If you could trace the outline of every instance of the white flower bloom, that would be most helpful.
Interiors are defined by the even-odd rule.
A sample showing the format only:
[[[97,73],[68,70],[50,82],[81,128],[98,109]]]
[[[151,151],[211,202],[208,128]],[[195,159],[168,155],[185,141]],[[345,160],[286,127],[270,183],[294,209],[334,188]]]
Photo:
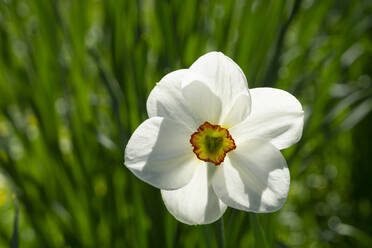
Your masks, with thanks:
[[[300,103],[294,96],[282,90],[271,88],[257,88],[249,90],[246,79],[241,69],[229,58],[220,52],[210,52],[199,58],[189,69],[177,70],[166,75],[156,86],[148,97],[147,108],[149,118],[137,128],[128,142],[125,152],[125,165],[140,179],[160,189],[163,200],[170,213],[181,222],[189,224],[206,224],[214,222],[221,217],[228,206],[245,211],[260,212],[270,212],[278,210],[284,204],[289,190],[290,176],[286,162],[279,150],[290,146],[298,141],[302,134],[304,114]]]

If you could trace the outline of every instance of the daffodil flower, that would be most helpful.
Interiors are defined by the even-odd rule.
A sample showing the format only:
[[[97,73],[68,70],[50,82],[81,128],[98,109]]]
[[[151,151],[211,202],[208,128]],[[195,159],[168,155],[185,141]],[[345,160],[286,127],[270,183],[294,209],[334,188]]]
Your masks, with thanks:
[[[299,101],[286,91],[272,88],[255,88],[249,90],[246,78],[237,64],[220,52],[211,52],[202,56],[187,69],[178,70],[165,75],[151,92],[147,101],[147,110],[149,118],[138,127],[130,138],[125,151],[125,165],[140,179],[160,189],[163,200],[169,212],[178,220],[187,224],[207,224],[218,220],[223,214],[228,206],[240,210],[262,213],[275,211],[282,207],[287,197],[290,183],[290,176],[286,161],[279,150],[286,148],[298,141],[302,134],[304,112]]]

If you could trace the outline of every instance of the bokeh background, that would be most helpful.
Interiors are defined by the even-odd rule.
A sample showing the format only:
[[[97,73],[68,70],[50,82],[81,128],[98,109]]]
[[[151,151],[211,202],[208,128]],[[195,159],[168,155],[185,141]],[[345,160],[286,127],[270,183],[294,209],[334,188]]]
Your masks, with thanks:
[[[0,0],[0,247],[49,247],[216,247],[219,230],[215,225],[189,226],[177,222],[165,209],[158,190],[135,178],[123,165],[124,149],[130,135],[147,116],[145,106],[147,96],[156,83],[168,72],[190,66],[200,55],[213,50],[221,51],[235,60],[246,74],[250,88],[266,86],[283,89],[295,95],[303,105],[306,116],[303,137],[299,143],[283,152],[290,166],[291,186],[286,205],[276,213],[255,215],[230,209],[224,215],[226,247],[263,247],[263,241],[269,247],[372,247],[372,41],[372,1],[366,0],[230,0],[224,1],[202,0],[130,0]]]

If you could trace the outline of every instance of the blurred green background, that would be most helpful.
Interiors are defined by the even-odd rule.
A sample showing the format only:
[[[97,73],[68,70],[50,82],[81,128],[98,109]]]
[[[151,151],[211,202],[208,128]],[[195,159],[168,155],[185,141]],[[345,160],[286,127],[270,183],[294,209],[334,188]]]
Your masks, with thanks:
[[[366,0],[261,0],[248,1],[177,0],[171,1],[139,0],[126,1],[110,0],[0,0],[0,247],[9,247],[13,236],[19,238],[19,247],[216,247],[216,226],[188,226],[177,222],[165,209],[158,190],[139,180],[123,166],[124,149],[130,135],[141,122],[147,118],[145,106],[147,96],[156,83],[167,73],[176,69],[189,67],[199,56],[209,51],[218,50],[233,58],[246,74],[250,88],[266,86],[281,88],[293,94],[302,102],[306,115],[303,139],[296,145],[283,151],[290,167],[292,185],[286,205],[276,213],[255,215],[230,209],[224,215],[226,247],[259,247],[264,237],[269,247],[372,247],[372,53],[372,1]],[[19,227],[14,229],[15,205],[19,202]]]

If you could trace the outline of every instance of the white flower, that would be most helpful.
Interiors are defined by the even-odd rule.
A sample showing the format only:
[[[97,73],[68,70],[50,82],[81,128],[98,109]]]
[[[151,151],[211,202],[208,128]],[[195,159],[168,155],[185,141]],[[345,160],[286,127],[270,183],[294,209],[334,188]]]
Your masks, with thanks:
[[[284,204],[289,190],[290,176],[286,162],[279,150],[283,149],[297,142],[302,135],[303,121],[303,111],[300,103],[294,96],[282,90],[271,88],[257,88],[248,90],[247,81],[241,69],[229,58],[220,52],[210,52],[201,57],[188,69],[174,71],[163,77],[150,94],[147,101],[147,110],[149,118],[137,128],[128,142],[125,152],[125,165],[140,179],[160,189],[165,204],[170,213],[181,222],[189,224],[205,224],[213,222],[220,218],[228,206],[245,211],[260,212],[270,212],[278,210]]]

